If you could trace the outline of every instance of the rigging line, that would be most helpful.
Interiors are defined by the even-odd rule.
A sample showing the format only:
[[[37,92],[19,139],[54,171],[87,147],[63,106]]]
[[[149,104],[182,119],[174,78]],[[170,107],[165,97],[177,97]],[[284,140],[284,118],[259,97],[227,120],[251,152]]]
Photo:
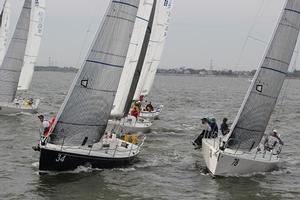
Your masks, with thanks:
[[[249,38],[251,38],[250,35],[254,28],[257,21],[260,16],[261,18],[261,14],[264,8],[264,5],[266,0],[263,0],[261,3],[257,13],[256,14],[253,21],[252,25],[251,25],[249,30],[247,34],[247,36],[244,42],[241,50],[236,63],[235,67],[236,69],[239,65],[241,61],[242,55],[244,54],[248,41]]]
[[[95,19],[95,17],[94,17],[95,15],[92,15],[90,18],[89,22],[90,22],[87,29],[85,34],[84,39],[81,46],[78,58],[76,62],[76,66],[80,67],[82,65],[79,65],[81,58],[82,57],[84,48],[86,43],[88,39],[88,36],[91,32],[91,28],[93,23],[93,19]],[[94,7],[96,8],[94,12],[95,14],[96,12],[96,11],[100,8],[96,6]],[[102,16],[105,16],[105,12],[104,15]]]

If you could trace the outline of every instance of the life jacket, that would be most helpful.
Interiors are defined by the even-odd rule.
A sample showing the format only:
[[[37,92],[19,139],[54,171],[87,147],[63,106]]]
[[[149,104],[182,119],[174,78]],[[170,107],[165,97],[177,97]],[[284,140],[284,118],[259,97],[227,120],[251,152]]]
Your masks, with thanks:
[[[49,121],[48,119],[49,126],[47,131],[44,131],[43,136],[46,137],[48,136],[49,132],[51,129],[51,128],[53,125],[55,121],[55,117],[52,117]]]

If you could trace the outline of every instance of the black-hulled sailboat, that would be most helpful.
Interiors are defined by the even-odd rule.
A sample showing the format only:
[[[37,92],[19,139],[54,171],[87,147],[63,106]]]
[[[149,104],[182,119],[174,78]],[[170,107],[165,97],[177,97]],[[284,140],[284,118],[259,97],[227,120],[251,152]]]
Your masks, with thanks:
[[[78,72],[76,77],[60,110],[57,115],[54,125],[46,139],[45,143],[41,142],[40,147],[40,151],[39,170],[45,170],[58,171],[71,170],[75,169],[79,166],[89,166],[95,168],[105,168],[122,166],[130,163],[139,153],[144,140],[127,142],[118,138],[113,134],[107,134],[105,131],[110,114],[120,78],[125,61],[134,26],[139,5],[140,0],[111,0],[105,16],[87,57],[83,65]]]

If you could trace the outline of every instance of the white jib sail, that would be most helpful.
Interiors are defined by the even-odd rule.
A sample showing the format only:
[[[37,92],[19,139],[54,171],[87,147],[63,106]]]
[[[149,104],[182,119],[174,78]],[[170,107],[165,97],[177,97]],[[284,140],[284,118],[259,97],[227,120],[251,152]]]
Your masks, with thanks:
[[[113,116],[123,116],[124,109],[127,99],[135,71],[137,65],[141,50],[142,46],[144,40],[149,19],[153,4],[153,0],[141,0],[140,3],[136,19],[128,52],[126,59],[125,64],[121,77],[116,95],[114,102],[113,107],[111,114]]]
[[[2,64],[4,57],[6,53],[8,42],[8,37],[10,22],[10,4],[8,1],[8,0],[4,2],[3,7],[1,14],[0,25],[0,65]]]
[[[44,30],[45,10],[45,0],[35,0],[34,3],[31,14],[31,18],[29,34],[26,49],[24,60],[24,62],[21,73],[18,85],[18,90],[28,90],[31,84],[32,79],[34,71],[34,68],[39,51],[40,45]]]
[[[159,0],[156,6],[156,12],[154,17],[154,21],[152,31],[148,48],[144,64],[136,91],[134,97],[136,99],[141,95],[148,95],[153,83],[154,79],[161,57],[167,36],[168,28],[170,21],[171,11],[174,1],[175,0]]]

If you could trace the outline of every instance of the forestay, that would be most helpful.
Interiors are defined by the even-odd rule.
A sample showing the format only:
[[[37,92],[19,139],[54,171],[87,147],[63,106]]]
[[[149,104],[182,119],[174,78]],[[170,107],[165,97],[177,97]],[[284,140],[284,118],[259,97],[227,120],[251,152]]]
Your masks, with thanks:
[[[18,86],[18,90],[28,90],[31,84],[32,78],[34,72],[34,68],[39,51],[40,45],[44,30],[45,8],[45,0],[37,0],[33,1],[35,2],[31,12],[31,19],[28,39],[25,53],[24,62],[19,80]]]
[[[167,1],[163,0],[159,0],[156,7],[156,11],[153,24],[152,33],[150,39],[149,45],[144,63],[144,65],[138,85],[135,94],[135,99],[139,99],[137,98],[141,95],[145,95],[144,96],[148,95],[152,86],[162,54],[164,46],[166,41],[169,24],[170,24],[171,10],[175,0],[169,0]]]
[[[240,149],[249,150],[255,147],[260,143],[275,105],[284,81],[293,53],[298,37],[300,25],[300,0],[288,0],[283,12],[280,20],[264,59],[254,78],[239,112],[233,125],[229,138],[237,141],[233,142],[229,142],[229,145],[235,149],[240,142]]]
[[[148,25],[149,19],[153,4],[153,0],[141,0],[140,3],[132,35],[124,67],[120,80],[117,91],[113,106],[113,111],[112,109],[111,115],[117,117],[123,117],[125,105],[130,88],[133,78],[134,73],[136,68],[141,51],[142,47]]]
[[[125,106],[124,111],[125,114],[128,114],[130,110],[132,102],[136,89],[138,82],[140,78],[141,72],[144,66],[144,62],[147,50],[149,44],[150,38],[152,32],[153,22],[154,17],[156,8],[157,0],[154,0],[150,16],[146,33],[145,38],[142,45],[142,49],[138,60],[137,66],[135,70],[133,78]]]
[[[8,43],[8,37],[10,21],[10,5],[8,1],[5,1],[3,5],[3,7],[2,11],[0,15],[0,65],[2,64],[6,51]]]
[[[16,91],[17,90],[18,82],[23,62],[25,51],[28,35],[30,21],[31,5],[31,0],[25,0],[22,10],[20,15],[12,38],[8,48],[2,64],[0,67],[0,102],[11,102],[14,100]]]
[[[58,144],[78,145],[84,144],[92,144],[99,141],[104,133],[110,114],[123,67],[124,65],[139,4],[139,0],[112,0],[109,6],[100,28],[97,33],[91,49],[86,60],[78,73],[60,110],[56,118],[56,124],[51,137],[51,142]]]

